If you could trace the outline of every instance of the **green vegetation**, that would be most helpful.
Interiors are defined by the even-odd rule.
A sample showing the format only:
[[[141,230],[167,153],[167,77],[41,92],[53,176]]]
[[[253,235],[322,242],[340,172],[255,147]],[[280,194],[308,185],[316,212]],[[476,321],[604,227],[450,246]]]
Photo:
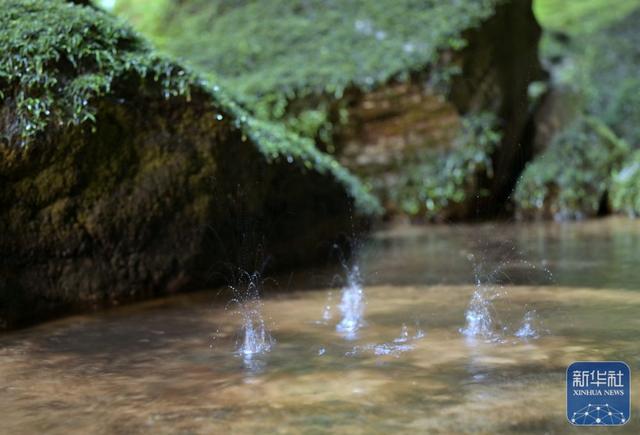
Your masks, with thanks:
[[[533,162],[527,166],[517,186],[515,197],[521,211],[564,219],[572,219],[595,215],[598,211],[600,204],[607,189],[612,171],[620,165],[629,148],[627,144],[621,140],[603,123],[595,119],[579,119],[556,136],[546,151]]]
[[[496,0],[446,2],[432,1],[400,0],[392,2],[374,2],[363,0],[344,2],[327,2],[320,0],[254,0],[235,2],[224,0],[192,0],[180,3],[158,0],[151,3],[152,16],[142,13],[136,2],[119,1],[118,10],[142,19],[142,29],[153,34],[161,47],[192,62],[203,70],[212,71],[221,76],[244,95],[267,95],[271,93],[287,96],[292,94],[323,93],[341,95],[348,86],[355,85],[365,89],[388,80],[394,76],[420,70],[437,60],[437,51],[446,47],[459,48],[466,44],[459,34],[491,14]]]
[[[583,63],[590,73],[591,86],[585,86],[588,102],[588,110],[600,118],[611,127],[613,131],[635,147],[640,147],[640,76],[638,72],[640,68],[640,33],[637,26],[640,21],[640,1],[636,1],[636,9],[630,14],[593,38],[593,42],[587,51],[587,56]]]
[[[460,32],[475,25],[492,13],[498,0],[483,0],[448,2],[415,0],[326,2],[322,0],[251,0],[234,2],[226,0],[191,0],[179,3],[157,0],[145,3],[151,14],[144,13],[136,1],[120,0],[117,5],[117,11],[130,19],[154,39],[161,49],[187,60],[200,70],[217,74],[223,82],[240,95],[246,106],[261,118],[283,120],[296,111],[289,106],[289,101],[322,96],[339,99],[351,85],[366,90],[394,78],[405,79],[413,72],[421,71],[437,62],[439,50],[448,48],[459,49],[466,44]],[[307,111],[289,120],[290,126],[312,138],[327,125],[327,102],[311,111]]]
[[[556,85],[570,89],[581,96],[582,105],[576,108],[602,120],[617,134],[634,145],[640,145],[640,103],[640,78],[637,73],[640,66],[640,35],[637,31],[637,24],[640,19],[640,0],[617,0],[614,7],[607,0],[588,0],[577,2],[569,2],[558,0],[536,0],[535,9],[538,17],[546,28],[556,32],[567,33],[569,41],[561,44],[554,34],[547,32],[542,42],[542,53],[547,59],[560,58],[565,60],[558,65],[550,62]]]
[[[49,1],[35,0],[5,0],[2,6],[3,12],[0,16],[0,98],[16,105],[17,118],[15,127],[20,133],[22,146],[51,124],[77,124],[95,120],[95,107],[91,104],[94,99],[109,94],[115,80],[124,79],[129,74],[134,74],[142,79],[156,82],[160,85],[165,98],[189,94],[189,86],[196,80],[193,76],[170,61],[153,54],[148,46],[130,29],[108,15],[58,0]]]
[[[573,1],[559,0],[534,0],[534,11],[536,16],[546,29],[550,30],[566,32],[574,36],[589,34],[599,31],[625,17],[639,5],[637,0],[586,0]]]
[[[202,72],[216,75],[219,81],[234,92],[234,98],[257,118],[282,123],[290,130],[320,143],[322,148],[333,153],[335,127],[348,123],[347,99],[343,97],[354,88],[365,92],[393,80],[407,80],[413,74],[429,71],[429,86],[441,89],[458,70],[439,56],[443,50],[460,49],[467,44],[461,33],[491,16],[500,0],[461,1],[453,2],[404,0],[374,2],[366,0],[343,2],[326,2],[322,0],[252,0],[233,2],[226,0],[190,0],[183,2],[156,0],[143,4],[129,0],[118,0],[115,11],[133,22],[139,30],[150,36],[161,50],[185,60]],[[453,204],[464,202],[473,188],[473,175],[491,172],[490,156],[497,144],[496,132],[487,128],[481,131],[482,137],[471,140],[467,131],[478,131],[469,119],[452,153],[425,151],[419,161],[401,172],[400,180],[390,188],[374,177],[367,177],[366,181],[376,191],[399,205],[402,211],[411,215],[422,214],[432,217]]]
[[[640,216],[640,151],[635,151],[631,156],[627,158],[624,167],[613,174],[610,196],[611,204],[614,209],[628,214],[628,215],[636,217]]]
[[[536,0],[534,9],[543,26],[553,32],[546,32],[542,45],[542,53],[551,69],[553,86],[565,94],[565,105],[570,105],[577,121],[560,129],[546,151],[527,166],[516,189],[515,199],[520,211],[544,210],[546,214],[564,218],[594,215],[606,193],[610,193],[609,197],[611,209],[629,211],[633,196],[632,165],[621,171],[616,172],[634,148],[640,147],[640,78],[637,73],[640,66],[640,35],[637,31],[637,24],[640,20],[640,0],[619,0],[613,5],[607,0],[588,0],[577,2],[557,0]]]
[[[392,200],[400,206],[402,211],[410,215],[423,215],[429,218],[435,218],[444,210],[461,204],[468,200],[470,192],[485,196],[487,192],[480,191],[472,185],[479,174],[490,179],[493,175],[491,156],[500,140],[501,134],[495,128],[495,118],[489,113],[466,117],[462,123],[462,131],[455,142],[453,150],[449,152],[426,152],[420,162],[406,168],[397,183],[391,190]]]
[[[378,212],[380,208],[376,200],[368,194],[359,181],[331,157],[318,151],[312,142],[301,138],[279,126],[253,119],[217,85],[210,85],[193,73],[170,60],[158,55],[131,29],[110,15],[90,8],[77,6],[60,0],[5,0],[0,18],[0,103],[16,108],[11,128],[5,130],[4,142],[24,149],[37,143],[37,138],[49,128],[95,123],[100,99],[120,95],[125,87],[137,87],[141,93],[150,93],[162,99],[180,98],[189,100],[194,92],[205,94],[217,111],[220,121],[229,115],[235,123],[269,160],[285,159],[291,163],[297,162],[312,170],[329,173],[342,183],[356,201],[356,205],[365,212]]]

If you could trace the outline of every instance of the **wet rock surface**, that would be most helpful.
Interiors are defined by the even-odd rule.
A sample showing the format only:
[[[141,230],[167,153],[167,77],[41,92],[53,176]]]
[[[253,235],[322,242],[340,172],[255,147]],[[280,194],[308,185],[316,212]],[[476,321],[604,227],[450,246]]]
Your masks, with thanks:
[[[275,127],[251,124],[251,120],[222,95],[177,65],[159,59],[114,20],[98,11],[64,3],[17,0],[8,3],[9,11],[27,20],[31,13],[48,14],[54,33],[73,38],[73,32],[65,33],[66,27],[94,33],[78,51],[66,50],[65,40],[52,47],[39,39],[30,41],[31,29],[24,24],[27,49],[17,37],[2,41],[13,60],[26,49],[33,54],[8,72],[0,83],[4,97],[1,105],[0,186],[0,328],[24,325],[59,313],[96,308],[226,281],[230,266],[281,270],[327,259],[326,251],[345,233],[351,233],[361,214],[354,193],[359,190],[367,197],[358,182],[332,159],[302,145]],[[109,81],[106,90],[93,88],[78,109],[89,119],[76,121],[65,112],[87,80]],[[180,93],[165,73],[187,78]],[[114,53],[117,58],[104,68],[93,60]],[[22,34],[19,25],[11,21],[4,32]],[[43,104],[47,114],[36,118],[33,110]],[[40,79],[59,84],[53,87],[38,85]],[[37,132],[26,135],[31,125]]]

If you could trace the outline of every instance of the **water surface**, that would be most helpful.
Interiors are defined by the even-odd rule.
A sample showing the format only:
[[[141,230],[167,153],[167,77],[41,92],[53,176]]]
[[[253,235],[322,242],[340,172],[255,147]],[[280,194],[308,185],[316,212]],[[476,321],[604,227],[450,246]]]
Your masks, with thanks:
[[[640,366],[640,296],[637,271],[640,264],[640,224],[634,221],[613,219],[575,224],[514,224],[386,229],[365,244],[360,262],[365,304],[355,332],[336,327],[344,320],[341,287],[350,281],[324,272],[308,272],[308,280],[326,287],[302,291],[289,283],[288,292],[272,293],[261,305],[262,316],[274,340],[270,352],[249,357],[238,353],[244,317],[208,293],[180,296],[87,316],[76,316],[0,336],[0,404],[2,433],[307,433],[339,432],[362,433],[517,433],[596,433],[596,429],[572,428],[565,419],[565,368],[574,360],[624,360],[632,369],[632,420],[616,432],[637,434],[640,429],[637,371]],[[479,281],[487,289],[494,337],[464,335],[469,305]],[[535,333],[518,335],[526,321]]]

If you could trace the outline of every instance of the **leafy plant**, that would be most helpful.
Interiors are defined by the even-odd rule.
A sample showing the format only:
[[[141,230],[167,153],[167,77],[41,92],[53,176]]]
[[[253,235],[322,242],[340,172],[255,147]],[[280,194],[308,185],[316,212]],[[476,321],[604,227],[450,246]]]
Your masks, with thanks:
[[[487,178],[493,178],[493,167],[491,157],[502,136],[497,129],[495,116],[487,113],[480,113],[463,118],[461,131],[454,143],[453,149],[449,151],[426,151],[417,163],[408,167],[394,186],[390,189],[392,200],[399,205],[404,212],[410,215],[424,215],[430,218],[435,217],[448,207],[465,202],[468,198],[469,192],[473,192],[478,179],[481,175]]]
[[[626,161],[624,166],[620,170],[615,172],[612,178],[610,198],[612,208],[617,211],[623,212],[635,217],[640,216],[640,151],[635,151]]]
[[[629,145],[618,137],[602,122],[594,118],[581,118],[556,136],[545,152],[526,167],[518,182],[515,193],[515,202],[521,214],[550,215],[557,219],[572,219],[595,215],[608,187],[612,170],[618,167],[629,150]]]

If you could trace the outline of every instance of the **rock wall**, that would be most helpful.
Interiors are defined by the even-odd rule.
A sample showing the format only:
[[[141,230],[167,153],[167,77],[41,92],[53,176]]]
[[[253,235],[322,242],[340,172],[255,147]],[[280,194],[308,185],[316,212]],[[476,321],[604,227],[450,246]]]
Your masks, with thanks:
[[[0,168],[3,182],[0,197],[0,326],[7,327],[31,322],[55,313],[99,307],[186,289],[202,288],[226,282],[231,266],[253,270],[267,260],[270,271],[326,260],[331,242],[351,232],[350,212],[355,206],[341,184],[328,174],[321,174],[296,162],[281,161],[269,163],[229,120],[216,121],[216,111],[202,103],[161,103],[151,100],[132,99],[125,106],[106,104],[100,109],[94,133],[88,127],[52,132],[40,147],[19,155],[3,147]]]
[[[528,165],[518,183],[515,196],[518,216],[524,218],[552,218],[558,220],[580,219],[618,212],[636,215],[638,208],[637,191],[636,150],[640,144],[640,129],[637,122],[640,117],[640,80],[637,74],[640,57],[636,55],[640,42],[637,31],[640,9],[629,4],[630,9],[618,11],[617,15],[604,15],[597,9],[581,11],[582,19],[575,20],[575,10],[568,9],[549,16],[543,54],[552,76],[550,91],[544,97],[536,118],[536,156]]]
[[[336,122],[332,139],[338,160],[366,181],[374,185],[389,214],[403,213],[403,208],[393,197],[402,196],[404,185],[398,181],[412,166],[422,165],[439,154],[456,152],[457,140],[461,134],[462,118],[475,114],[487,113],[495,115],[496,127],[502,138],[490,154],[491,168],[477,168],[472,165],[460,169],[465,171],[464,198],[450,198],[447,205],[435,214],[436,219],[466,219],[493,216],[510,208],[509,197],[525,164],[533,155],[534,126],[533,121],[534,108],[528,97],[528,87],[532,82],[547,79],[538,57],[538,46],[541,30],[532,12],[530,0],[500,2],[492,16],[463,34],[468,44],[460,51],[447,50],[440,55],[440,66],[414,74],[406,81],[393,80],[370,91],[351,89],[339,104],[333,104],[332,120],[340,118],[339,110],[347,109],[346,123]],[[450,80],[450,84],[443,90],[436,76],[446,68],[458,71]],[[293,102],[290,107],[299,112],[302,104]]]
[[[532,0],[463,0],[452,2],[416,2],[409,0],[352,1],[347,2],[256,0],[235,3],[195,0],[167,4],[153,20],[142,20],[133,1],[122,0],[118,9],[145,30],[168,51],[190,59],[198,68],[215,73],[243,95],[245,106],[259,117],[283,122],[316,141],[319,147],[328,151],[372,185],[390,215],[405,213],[417,218],[464,219],[493,215],[502,210],[525,161],[530,158],[533,132],[527,88],[532,81],[545,79],[537,55],[540,29],[531,9]],[[494,123],[486,129],[488,136],[471,142],[464,119],[493,115]],[[249,30],[244,23],[254,23]],[[502,137],[497,141],[494,130]]]
[[[510,206],[510,196],[526,163],[533,155],[534,124],[533,117],[535,108],[529,98],[527,89],[533,81],[547,80],[547,74],[543,69],[539,60],[538,47],[542,31],[533,13],[531,0],[514,0],[501,3],[493,16],[476,29],[469,31],[466,37],[470,44],[457,55],[463,71],[452,83],[450,99],[463,114],[472,111],[490,111],[498,116],[502,133],[502,140],[493,157],[493,178],[486,183],[489,193],[479,205],[483,215],[493,215]]]
[[[100,307],[186,289],[192,289],[225,283],[231,265],[251,270],[267,260],[269,271],[297,266],[324,259],[332,241],[351,230],[349,210],[353,210],[353,202],[334,178],[286,161],[269,163],[232,123],[232,119],[216,121],[217,112],[203,103],[167,103],[135,98],[123,106],[104,102],[94,129],[80,128],[51,132],[41,145],[21,155],[2,147],[0,202],[0,327],[29,323],[55,313]]]

